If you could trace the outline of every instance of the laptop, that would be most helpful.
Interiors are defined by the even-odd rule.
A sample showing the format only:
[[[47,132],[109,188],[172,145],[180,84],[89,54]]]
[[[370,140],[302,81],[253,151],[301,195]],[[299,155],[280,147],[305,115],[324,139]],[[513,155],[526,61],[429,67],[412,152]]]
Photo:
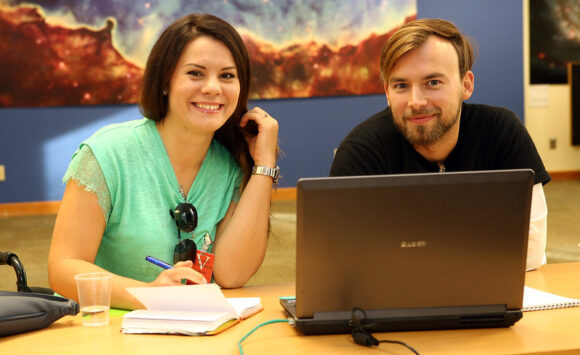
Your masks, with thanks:
[[[532,188],[534,181],[534,172],[528,169],[512,170],[312,178],[301,178],[297,184],[296,298],[280,298],[281,305],[303,334],[350,333],[357,316],[371,332],[494,327],[509,327],[522,317],[522,308]]]

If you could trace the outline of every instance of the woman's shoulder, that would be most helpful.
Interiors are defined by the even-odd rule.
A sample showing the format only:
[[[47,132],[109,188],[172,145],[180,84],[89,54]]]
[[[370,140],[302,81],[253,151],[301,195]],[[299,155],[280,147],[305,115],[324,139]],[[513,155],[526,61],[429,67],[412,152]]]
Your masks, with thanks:
[[[233,156],[227,148],[215,139],[213,139],[205,159],[209,161],[210,170],[214,171],[219,170],[221,171],[226,170],[230,171],[232,173],[240,173],[241,169],[236,161]]]
[[[132,120],[123,122],[110,124],[101,128],[94,133],[87,141],[115,141],[121,138],[128,137],[137,133],[138,131],[152,129],[150,128],[155,127],[154,121],[144,118],[142,119]]]
[[[211,143],[210,148],[208,152],[212,157],[213,158],[225,161],[235,161],[232,155],[228,149],[216,139],[214,138]]]
[[[156,136],[155,122],[148,119],[135,120],[112,124],[106,126],[100,129],[87,139],[81,143],[81,147],[85,145],[89,146],[92,151],[99,162],[104,163],[103,159],[113,159],[117,160],[130,159],[137,152],[151,151],[158,148],[158,143],[156,143]]]

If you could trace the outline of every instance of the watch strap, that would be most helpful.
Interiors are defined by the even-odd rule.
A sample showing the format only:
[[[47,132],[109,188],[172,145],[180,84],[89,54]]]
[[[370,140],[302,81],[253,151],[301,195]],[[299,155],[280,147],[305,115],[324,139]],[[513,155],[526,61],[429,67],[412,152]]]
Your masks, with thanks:
[[[274,168],[267,167],[261,166],[254,166],[252,169],[252,174],[269,176],[272,177],[274,183],[278,182],[280,168],[277,166]]]

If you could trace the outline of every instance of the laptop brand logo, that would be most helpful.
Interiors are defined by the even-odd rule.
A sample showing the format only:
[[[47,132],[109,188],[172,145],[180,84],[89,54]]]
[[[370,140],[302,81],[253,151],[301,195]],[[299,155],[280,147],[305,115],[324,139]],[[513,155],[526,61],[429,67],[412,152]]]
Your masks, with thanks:
[[[427,247],[427,242],[425,241],[402,241],[401,244],[401,248],[422,248]]]

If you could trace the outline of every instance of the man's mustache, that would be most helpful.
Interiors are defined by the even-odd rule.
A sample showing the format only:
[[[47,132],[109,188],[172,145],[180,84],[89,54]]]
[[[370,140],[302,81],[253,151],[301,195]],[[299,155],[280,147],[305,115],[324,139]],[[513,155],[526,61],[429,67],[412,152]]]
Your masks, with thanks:
[[[405,119],[411,117],[419,115],[429,115],[440,114],[442,110],[434,108],[436,109],[425,109],[414,111],[409,112],[404,114],[404,116],[403,116]]]

